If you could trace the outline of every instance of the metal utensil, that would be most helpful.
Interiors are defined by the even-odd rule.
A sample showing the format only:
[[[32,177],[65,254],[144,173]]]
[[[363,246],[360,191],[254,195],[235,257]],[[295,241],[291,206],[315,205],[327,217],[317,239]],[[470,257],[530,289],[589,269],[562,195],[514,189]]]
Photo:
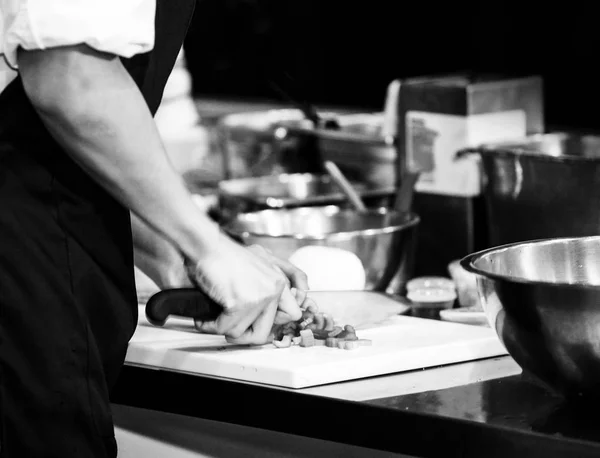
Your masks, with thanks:
[[[477,275],[478,291],[490,325],[495,329],[507,350],[525,372],[532,374],[545,385],[571,399],[590,399],[600,400],[600,235],[591,237],[557,238],[510,244],[475,253],[463,259],[460,264],[468,271]]]
[[[337,166],[332,161],[324,161],[324,166],[331,177],[344,193],[352,205],[356,210],[361,212],[367,210],[359,195]]]
[[[412,204],[415,186],[420,176],[420,172],[416,171],[406,171],[400,182],[400,186],[397,191],[396,194],[394,206],[394,210],[401,213],[406,212],[410,212],[412,208]]]
[[[381,135],[391,144],[395,142],[398,130],[399,116],[400,93],[401,87],[401,80],[398,79],[394,80],[388,85],[384,107],[383,116],[383,120],[381,130]]]
[[[396,193],[393,206],[394,210],[400,212],[409,212],[412,207],[414,188],[420,176],[420,170],[408,161],[405,155],[402,154],[402,149],[398,147],[399,141],[399,115],[401,99],[400,94],[402,85],[401,80],[397,79],[391,82],[388,86],[385,100],[381,133],[387,143],[394,146],[396,154]]]
[[[456,154],[460,157],[475,154],[479,156],[484,178],[482,191],[487,209],[490,246],[543,238],[595,236],[600,232],[600,136],[576,134],[566,131],[535,135],[510,141],[493,143],[463,150]]]

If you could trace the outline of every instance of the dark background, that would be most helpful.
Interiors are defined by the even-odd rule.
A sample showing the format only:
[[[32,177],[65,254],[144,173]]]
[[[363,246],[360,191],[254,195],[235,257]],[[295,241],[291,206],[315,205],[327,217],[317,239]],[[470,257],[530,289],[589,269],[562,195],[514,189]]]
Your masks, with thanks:
[[[600,54],[598,16],[592,7],[582,8],[579,2],[541,3],[537,6],[507,2],[449,2],[443,3],[366,0],[359,2],[332,0],[200,0],[185,45],[189,68],[193,78],[195,96],[253,99],[282,99],[267,81],[268,77],[280,81],[284,72],[292,77],[297,88],[302,88],[315,104],[340,105],[378,110],[382,108],[387,84],[395,78],[468,70],[477,73],[536,74],[544,76],[547,125],[600,129],[600,118],[596,108],[600,100],[598,61]]]

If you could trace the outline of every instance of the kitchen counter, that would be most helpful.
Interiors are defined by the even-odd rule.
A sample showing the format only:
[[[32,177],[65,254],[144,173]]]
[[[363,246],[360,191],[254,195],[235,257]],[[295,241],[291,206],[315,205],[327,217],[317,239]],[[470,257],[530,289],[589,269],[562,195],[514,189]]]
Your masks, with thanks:
[[[590,408],[563,405],[560,399],[526,378],[512,358],[506,356],[296,390],[128,364],[124,368],[112,397],[118,420],[123,421],[123,409],[130,407],[186,417],[197,421],[195,428],[213,428],[215,423],[228,424],[234,429],[242,427],[274,432],[285,447],[300,448],[299,437],[330,444],[347,444],[365,449],[354,449],[354,456],[360,456],[359,450],[372,450],[361,456],[375,456],[373,450],[420,457],[488,457],[525,456],[529,457],[600,456],[600,428]],[[236,102],[219,100],[197,100],[200,114],[207,124],[226,113],[278,107],[277,103]],[[322,447],[322,454],[304,456],[349,456],[351,451]],[[160,436],[163,441],[180,441],[183,433],[176,437]],[[199,434],[187,429],[186,436]]]
[[[600,431],[593,415],[578,408],[562,406],[560,399],[525,378],[511,357],[501,357],[435,368],[299,390],[294,390],[204,376],[126,365],[113,396],[114,403],[238,425],[383,451],[422,457],[449,456],[515,456],[542,457],[575,456],[582,457],[600,456]]]

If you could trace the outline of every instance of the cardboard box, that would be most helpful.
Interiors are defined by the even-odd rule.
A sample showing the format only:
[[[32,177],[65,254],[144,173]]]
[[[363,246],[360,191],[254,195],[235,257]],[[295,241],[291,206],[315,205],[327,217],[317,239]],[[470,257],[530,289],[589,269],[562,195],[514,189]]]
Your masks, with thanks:
[[[398,140],[399,154],[407,161],[399,167],[417,167],[423,171],[415,190],[431,193],[470,197],[481,194],[481,177],[476,157],[458,161],[454,160],[456,152],[465,147],[512,138],[521,138],[528,134],[540,133],[544,130],[543,111],[542,79],[538,77],[507,79],[496,77],[475,78],[462,75],[443,77],[409,79],[401,82],[398,109]]]
[[[543,83],[541,77],[505,78],[498,76],[473,77],[468,75],[448,75],[450,76],[417,78],[401,81],[398,109],[398,153],[405,161],[398,161],[397,180],[405,167],[419,167],[424,171],[416,185],[414,210],[421,216],[419,243],[415,275],[447,274],[447,265],[453,260],[489,246],[487,211],[481,195],[482,176],[476,155],[456,162],[455,157],[457,150],[479,144],[544,132]]]

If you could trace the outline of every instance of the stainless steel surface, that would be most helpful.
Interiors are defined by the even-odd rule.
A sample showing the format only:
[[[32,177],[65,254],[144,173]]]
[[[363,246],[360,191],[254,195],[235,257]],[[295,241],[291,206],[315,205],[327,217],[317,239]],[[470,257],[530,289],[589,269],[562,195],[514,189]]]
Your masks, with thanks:
[[[285,122],[287,126],[312,125],[310,121],[306,119],[302,110],[289,108],[263,111],[236,113],[225,116],[219,121],[216,128],[217,148],[223,157],[224,177],[228,179],[263,176],[278,173],[313,172],[310,168],[314,165],[306,156],[301,157],[295,149],[283,148],[276,135],[281,123]],[[320,112],[319,115],[324,118],[334,118],[336,113],[328,113]]]
[[[288,259],[298,249],[308,246],[320,246],[342,249],[354,253],[361,261],[366,273],[366,290],[380,291],[390,293],[401,293],[412,273],[416,244],[416,231],[419,221],[418,216],[413,214],[401,214],[381,209],[362,212],[341,209],[333,206],[276,210],[267,210],[239,215],[224,227],[226,231],[248,243],[261,245],[283,259]]]
[[[330,161],[325,161],[324,166],[332,179],[338,186],[348,199],[348,200],[355,210],[360,211],[365,211],[366,207],[362,201],[360,196],[336,165]]]
[[[600,399],[600,237],[578,237],[551,239],[506,245],[470,255],[461,261],[462,267],[476,275],[479,294],[490,325],[495,328],[507,350],[524,371],[532,374],[545,384],[569,398],[581,397]]]
[[[536,135],[512,141],[490,144],[467,150],[460,154],[475,153],[480,154],[484,180],[483,192],[488,209],[490,246],[543,238],[592,236],[600,234],[600,146],[600,137],[560,132],[556,133]]]
[[[393,143],[393,137],[385,136],[383,131],[384,117],[383,113],[361,113],[336,116],[340,129],[315,128],[309,123],[303,123],[283,122],[278,132],[281,148],[287,151],[301,150],[308,153],[316,151],[321,160],[329,160],[337,164],[346,176],[353,180],[363,182],[372,188],[394,190],[396,183],[396,149]]]
[[[343,206],[346,201],[346,197],[329,175],[303,174],[281,174],[279,175],[224,180],[219,183],[219,205],[223,222],[228,221],[238,214],[277,208],[289,208],[303,206],[328,205],[333,204]],[[365,185],[360,183],[352,183],[353,188],[362,196],[376,197],[382,193],[366,189]]]

